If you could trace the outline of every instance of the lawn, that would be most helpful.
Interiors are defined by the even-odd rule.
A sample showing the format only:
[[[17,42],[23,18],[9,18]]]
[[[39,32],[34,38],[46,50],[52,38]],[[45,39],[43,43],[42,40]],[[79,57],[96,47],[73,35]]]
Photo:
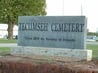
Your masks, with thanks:
[[[10,48],[8,47],[0,47],[0,55],[5,55],[10,53]]]
[[[12,40],[4,39],[0,39],[0,43],[17,43],[17,40],[13,39]]]
[[[98,45],[87,45],[87,48],[93,51],[93,58],[97,58],[98,60]]]

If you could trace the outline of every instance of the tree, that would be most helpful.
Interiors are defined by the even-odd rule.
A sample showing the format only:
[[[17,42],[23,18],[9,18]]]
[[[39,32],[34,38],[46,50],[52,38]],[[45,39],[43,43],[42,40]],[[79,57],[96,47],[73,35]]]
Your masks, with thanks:
[[[88,32],[87,35],[92,36],[97,36],[98,38],[98,33],[92,32]]]
[[[16,23],[17,25],[17,23],[18,16],[29,15],[27,16],[32,15],[37,16],[37,15],[41,16],[42,15],[46,15],[46,10],[45,12],[46,4],[45,0],[0,0],[0,22],[7,23],[8,25],[8,39],[12,39],[13,35],[13,27]]]

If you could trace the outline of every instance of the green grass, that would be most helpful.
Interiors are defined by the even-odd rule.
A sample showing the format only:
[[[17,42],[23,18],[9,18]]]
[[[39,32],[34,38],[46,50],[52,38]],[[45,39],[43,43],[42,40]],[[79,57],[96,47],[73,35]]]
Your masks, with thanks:
[[[12,40],[4,39],[0,39],[0,43],[17,43],[17,40],[13,39]]]
[[[8,47],[0,47],[0,55],[5,55],[10,53],[10,48]]]
[[[98,45],[87,45],[87,48],[93,51],[93,58],[94,58],[98,59]]]

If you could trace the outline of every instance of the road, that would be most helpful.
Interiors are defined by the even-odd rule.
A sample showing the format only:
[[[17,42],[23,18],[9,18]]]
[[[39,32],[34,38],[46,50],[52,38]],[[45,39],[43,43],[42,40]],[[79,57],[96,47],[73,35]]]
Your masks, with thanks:
[[[17,43],[0,43],[0,47],[17,47]]]
[[[87,44],[98,45],[98,42],[87,42]]]
[[[17,47],[17,43],[0,43],[0,47]],[[98,42],[87,42],[87,44],[98,45]]]

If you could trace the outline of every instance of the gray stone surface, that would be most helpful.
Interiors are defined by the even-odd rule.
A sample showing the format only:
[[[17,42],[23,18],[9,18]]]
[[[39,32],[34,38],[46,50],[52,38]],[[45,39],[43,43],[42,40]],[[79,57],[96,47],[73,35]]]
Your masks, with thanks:
[[[86,47],[85,41],[86,37],[86,17],[84,16],[19,16],[18,21],[19,28],[18,31],[19,31],[18,34],[18,45],[21,46],[25,46],[42,47],[57,48],[61,48],[78,49],[85,49]]]
[[[77,61],[84,60],[91,61],[92,59],[92,50],[88,50],[78,49],[69,49],[65,48],[67,49],[63,48],[65,49],[61,48],[56,49],[58,48],[51,48],[37,47],[26,47],[19,46],[15,47],[12,47],[11,50],[11,54],[14,55],[18,56],[22,56],[25,57],[23,56],[31,57],[29,56],[34,56],[38,55],[39,57],[42,56],[44,57],[47,56],[49,60],[49,56],[50,58],[51,56],[55,59],[59,57],[61,61],[64,59],[68,60],[70,59],[70,61],[74,61],[72,60]],[[62,59],[60,58],[64,58]]]

